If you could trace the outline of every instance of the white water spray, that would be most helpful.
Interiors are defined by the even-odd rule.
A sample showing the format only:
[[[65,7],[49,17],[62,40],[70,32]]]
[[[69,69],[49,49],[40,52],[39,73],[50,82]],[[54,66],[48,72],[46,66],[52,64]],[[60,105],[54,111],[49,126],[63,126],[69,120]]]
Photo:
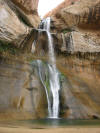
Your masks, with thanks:
[[[52,107],[50,106],[49,110],[52,110],[48,112],[51,112],[49,115],[50,118],[58,118],[59,112],[59,93],[60,87],[59,80],[59,76],[58,72],[56,68],[56,61],[54,53],[53,42],[52,35],[51,37],[50,30],[50,18],[47,18],[44,23],[44,30],[46,30],[48,38],[49,55],[49,61],[50,65],[48,65],[49,69],[49,73],[50,79],[49,77],[50,81],[50,87],[52,94],[53,100]]]
[[[48,92],[44,82],[42,78],[42,61],[38,60],[37,59],[39,73],[40,79],[45,89],[46,94],[47,98],[48,106],[48,111],[50,117],[52,113],[51,112],[51,101],[50,103]]]

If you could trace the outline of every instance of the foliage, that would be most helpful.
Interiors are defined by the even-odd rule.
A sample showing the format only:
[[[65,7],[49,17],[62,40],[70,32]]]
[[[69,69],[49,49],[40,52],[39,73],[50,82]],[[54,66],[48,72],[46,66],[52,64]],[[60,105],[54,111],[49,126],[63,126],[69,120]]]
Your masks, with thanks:
[[[50,92],[50,86],[49,79],[46,79],[44,82],[47,89],[48,93]]]
[[[9,53],[15,55],[17,53],[18,49],[11,44],[6,42],[7,43],[5,43],[1,41],[0,42],[0,53],[8,52]]]
[[[70,29],[65,29],[61,31],[65,34],[69,32],[72,32],[74,30]]]
[[[66,79],[65,78],[64,74],[60,73],[60,82],[62,82]]]

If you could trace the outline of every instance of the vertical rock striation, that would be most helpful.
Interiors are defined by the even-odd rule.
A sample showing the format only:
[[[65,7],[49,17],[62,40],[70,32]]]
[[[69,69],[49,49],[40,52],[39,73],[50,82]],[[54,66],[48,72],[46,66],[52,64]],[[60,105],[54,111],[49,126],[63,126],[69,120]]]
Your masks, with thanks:
[[[0,120],[19,119],[27,119],[42,118],[46,117],[47,109],[47,105],[45,91],[39,79],[37,69],[36,67],[29,64],[21,57],[20,58],[19,56],[20,60],[18,59],[16,60],[12,58],[4,58],[0,57]]]

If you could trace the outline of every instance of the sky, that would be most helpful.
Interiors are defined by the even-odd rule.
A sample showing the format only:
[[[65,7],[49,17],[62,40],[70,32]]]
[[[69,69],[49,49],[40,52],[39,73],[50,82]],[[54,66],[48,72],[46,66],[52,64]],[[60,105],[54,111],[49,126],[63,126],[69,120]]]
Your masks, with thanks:
[[[47,13],[54,8],[59,4],[63,2],[65,0],[39,0],[39,2],[38,11],[41,18]]]

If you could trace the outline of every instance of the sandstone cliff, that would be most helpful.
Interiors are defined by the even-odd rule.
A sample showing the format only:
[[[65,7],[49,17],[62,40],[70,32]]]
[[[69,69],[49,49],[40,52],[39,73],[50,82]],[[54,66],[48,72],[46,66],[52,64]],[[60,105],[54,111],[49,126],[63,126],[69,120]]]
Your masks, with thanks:
[[[60,47],[61,51],[70,52],[99,52],[100,50],[100,37],[99,39],[100,33],[100,15],[99,11],[100,7],[100,0],[93,1],[91,0],[81,0],[77,1],[71,5],[67,3],[67,5],[63,6],[61,4],[62,8],[58,8],[61,6],[59,6],[50,13],[52,14],[47,14],[51,16],[51,31],[56,33],[63,34],[62,42],[62,46]],[[55,35],[57,39],[59,35]],[[66,44],[63,43],[65,40]],[[61,34],[60,36],[62,36]],[[64,45],[66,46],[63,46]],[[68,48],[69,47],[71,48]]]
[[[37,12],[38,4],[39,0],[10,0],[12,1],[19,7],[26,12],[29,13]]]
[[[55,51],[57,68],[59,69],[62,74],[61,81],[60,102],[60,106],[61,110],[60,113],[60,117],[72,119],[96,119],[100,118],[100,80],[99,76],[100,70],[100,54],[99,56],[100,48],[100,37],[99,22],[100,18],[99,11],[100,0],[92,1],[94,0],[80,0],[74,3],[66,0],[66,4],[64,3],[60,6],[65,9],[58,8],[50,14],[52,20],[51,23],[51,29],[54,42],[54,47]],[[34,65],[30,64],[21,57],[17,60],[15,60],[15,56],[9,59],[2,57],[0,59],[0,103],[0,120],[4,119],[24,119],[43,118],[47,116],[47,101],[46,97],[45,90],[40,80],[36,64]],[[34,43],[36,44],[36,50],[34,54],[36,54],[36,58],[48,61],[48,45],[47,35],[45,31],[41,32],[41,34],[38,34],[38,31],[32,30],[31,27],[37,27],[35,16],[33,18],[35,21],[32,21],[29,16],[33,17],[33,13],[37,17],[37,6],[38,2],[32,1],[30,2],[37,2],[33,4],[36,6],[31,5],[28,0],[11,0],[13,1],[5,0],[0,0],[0,17],[3,19],[0,19],[0,40],[15,44],[22,47],[22,43],[26,44],[25,42],[29,37],[28,41],[30,40],[32,45],[33,40],[31,39],[37,38]],[[27,42],[28,48],[32,46]],[[30,32],[34,35],[31,38]],[[31,60],[34,60],[33,55]],[[44,67],[43,71],[44,73],[45,69]],[[67,7],[64,6],[67,5]],[[44,77],[45,80],[45,74]]]
[[[57,68],[62,72],[63,76],[66,76],[65,81],[62,77],[61,94],[60,92],[61,104],[60,102],[61,109],[60,116],[65,118],[74,119],[99,119],[100,117],[100,91],[99,87],[100,79],[98,73],[99,73],[100,59],[100,37],[100,28],[99,30],[100,24],[99,25],[100,17],[99,9],[100,5],[100,0],[92,1],[94,0],[79,0],[73,4],[62,9],[56,8],[58,9],[52,10],[54,11],[46,16],[51,15],[51,30],[53,38],[54,43],[53,43],[55,51]],[[43,57],[42,59],[47,60],[48,58],[48,42],[46,33],[43,31],[38,36],[36,48],[36,54]]]
[[[1,122],[3,120],[18,119],[19,120],[25,119],[29,119],[42,118],[46,117],[47,113],[47,103],[46,99],[45,90],[39,79],[38,74],[37,68],[31,64],[25,61],[24,58],[20,57],[16,58],[4,58],[0,57],[0,118]]]
[[[20,57],[15,59],[11,58],[4,58],[0,57],[0,121],[4,120],[25,119],[30,119],[43,118],[47,117],[48,109],[47,105],[47,101],[45,89],[40,79],[39,78],[37,63],[34,61],[30,63],[29,63],[23,59],[25,58]],[[66,57],[59,56],[56,61],[57,67],[60,71],[62,73],[60,79],[60,84],[61,88],[60,93],[60,117],[62,118],[77,119],[99,119],[100,117],[100,90],[99,92],[100,80],[99,76],[100,70],[99,71],[100,61],[100,55],[90,55],[86,54],[82,56],[78,55],[71,56],[64,56]],[[42,70],[43,70],[42,78],[46,81],[46,70],[44,66]]]
[[[38,8],[38,4],[39,0],[11,0],[16,6],[17,4],[17,8],[18,6],[20,10],[23,15],[24,19],[26,20],[29,25],[37,28],[40,22],[40,18],[39,18],[37,10]]]
[[[38,15],[37,10],[38,1],[31,1],[31,3],[29,4],[28,5],[28,1],[13,1],[13,2],[9,0],[0,0],[0,41],[2,41],[6,43],[11,43],[17,46],[17,47],[21,47],[22,44],[24,40],[27,40],[27,37],[31,34],[32,28],[37,28],[38,25],[40,21],[40,19]],[[33,6],[29,7],[31,6],[29,5],[32,4],[34,3],[34,6],[32,7]]]
[[[86,26],[91,24],[94,25],[98,24],[99,26],[99,9],[100,1],[98,0],[95,1],[95,2],[91,0],[85,1],[87,0],[82,1],[84,0],[79,0],[81,1],[78,1],[72,5],[70,6],[64,7],[63,9],[57,10],[59,11],[53,14],[52,12],[52,19],[54,23],[54,25],[57,27],[58,26],[57,23],[58,22],[59,26],[60,26],[59,29],[61,28],[62,29],[68,28],[72,27],[71,28],[75,26],[86,25]],[[58,20],[57,22],[56,20],[57,20]]]

